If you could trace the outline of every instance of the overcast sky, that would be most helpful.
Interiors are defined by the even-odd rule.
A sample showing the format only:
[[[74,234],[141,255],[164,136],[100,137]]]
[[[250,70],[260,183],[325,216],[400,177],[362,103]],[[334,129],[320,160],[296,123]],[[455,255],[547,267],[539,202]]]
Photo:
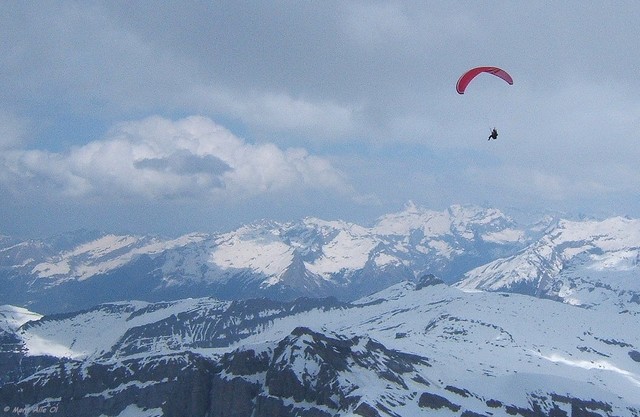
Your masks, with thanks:
[[[219,232],[259,219],[294,220],[307,216],[370,223],[379,215],[401,210],[408,201],[437,210],[459,203],[496,207],[508,212],[552,210],[598,216],[621,215],[640,217],[640,24],[640,1],[547,2],[515,1],[263,1],[129,2],[5,1],[0,7],[0,234],[38,236],[83,228],[120,232],[178,234],[194,231]],[[513,75],[513,86],[485,73],[474,80],[463,96],[456,93],[455,82],[466,69],[481,65],[499,66]],[[486,141],[493,126],[500,132],[497,141]]]

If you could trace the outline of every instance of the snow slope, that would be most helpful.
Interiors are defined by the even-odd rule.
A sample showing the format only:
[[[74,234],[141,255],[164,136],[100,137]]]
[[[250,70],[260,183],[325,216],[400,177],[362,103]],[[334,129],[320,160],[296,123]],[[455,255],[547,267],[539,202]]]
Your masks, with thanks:
[[[107,235],[92,241],[81,244],[73,249],[62,253],[44,262],[38,263],[33,267],[32,272],[39,278],[55,278],[65,280],[82,280],[111,271],[128,263],[142,254],[153,255],[178,247],[203,241],[205,237],[200,234],[184,235],[177,239],[163,241],[159,239],[142,237]]]
[[[604,303],[620,311],[630,310],[639,311],[640,291],[640,220],[617,217],[599,221],[560,221],[555,228],[539,240],[514,256],[496,260],[467,272],[458,287],[464,289],[478,289],[492,291],[514,291],[556,299],[572,304],[586,306]]]
[[[0,332],[8,332],[6,333],[14,332],[21,326],[30,321],[36,321],[42,318],[42,315],[37,313],[32,312],[26,309],[9,305],[2,305],[0,308]]]

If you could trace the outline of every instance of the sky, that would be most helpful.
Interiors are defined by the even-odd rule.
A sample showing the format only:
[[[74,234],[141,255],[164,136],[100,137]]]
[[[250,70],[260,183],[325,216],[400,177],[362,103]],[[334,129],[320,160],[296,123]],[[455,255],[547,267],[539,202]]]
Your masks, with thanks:
[[[513,1],[236,1],[15,1],[1,2],[0,11],[0,235],[43,236],[84,228],[109,232],[177,235],[196,231],[217,232],[262,219],[294,221],[308,216],[369,224],[381,215],[402,210],[408,202],[439,211],[455,203],[496,207],[508,213],[554,211],[600,217],[618,215],[640,217],[640,73],[640,49],[635,46],[640,36],[640,1],[547,2]],[[455,83],[463,72],[477,66],[498,66],[512,74],[513,86],[485,73],[474,79],[463,96],[456,93]],[[493,126],[500,132],[497,141],[486,140]]]

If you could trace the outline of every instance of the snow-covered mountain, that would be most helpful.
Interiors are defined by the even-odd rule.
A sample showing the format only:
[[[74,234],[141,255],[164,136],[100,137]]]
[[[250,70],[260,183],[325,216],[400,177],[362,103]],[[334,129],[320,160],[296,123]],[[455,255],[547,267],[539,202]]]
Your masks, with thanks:
[[[0,415],[131,416],[365,416],[621,416],[640,416],[640,220],[625,218],[574,221],[549,218],[523,228],[498,210],[456,205],[440,213],[409,204],[402,212],[381,217],[372,227],[310,218],[291,223],[259,222],[222,234],[190,234],[175,239],[80,232],[39,241],[0,237],[0,305],[0,316]]]
[[[238,299],[264,296],[287,301],[300,296],[335,296],[343,300],[352,300],[404,280],[413,280],[426,273],[434,273],[447,282],[455,282],[464,272],[500,257],[515,254],[538,236],[538,230],[522,230],[507,216],[498,210],[467,206],[453,206],[442,212],[420,208],[410,203],[403,211],[381,217],[372,227],[366,227],[342,221],[328,221],[312,218],[290,223],[266,221],[241,227],[231,232],[212,235],[196,233],[173,239],[146,236],[112,235],[81,233],[40,241],[21,242],[6,238],[0,242],[0,303],[18,305],[44,312],[71,311],[113,301],[135,299],[154,301],[211,295],[223,299]]]
[[[293,302],[269,300],[221,301],[210,298],[188,299],[162,303],[126,302],[106,304],[84,311],[62,315],[44,316],[18,326],[4,325],[13,337],[13,345],[2,345],[0,400],[5,415],[45,412],[69,416],[320,416],[576,416],[640,416],[640,325],[634,312],[620,313],[599,305],[591,309],[518,294],[461,291],[431,277],[419,283],[403,282],[347,305],[332,299],[303,299]],[[30,314],[20,310],[20,317]]]
[[[538,240],[519,253],[509,257],[498,259],[467,272],[458,287],[465,289],[516,292],[554,299],[588,308],[595,305],[606,304],[619,311],[631,310],[640,311],[640,220],[617,217],[599,221],[560,221]]]

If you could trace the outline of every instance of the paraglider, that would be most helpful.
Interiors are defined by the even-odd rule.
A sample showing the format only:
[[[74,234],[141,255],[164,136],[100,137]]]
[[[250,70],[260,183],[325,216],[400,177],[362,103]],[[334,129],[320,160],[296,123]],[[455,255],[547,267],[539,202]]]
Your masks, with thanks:
[[[511,76],[505,71],[497,67],[476,67],[465,72],[459,79],[456,85],[456,91],[460,94],[464,94],[465,91],[470,82],[477,76],[482,73],[488,73],[498,77],[502,79],[512,86],[513,80]]]
[[[513,83],[513,79],[507,72],[500,68],[484,66],[470,69],[461,75],[456,84],[456,90],[460,95],[464,94],[467,87],[475,77],[482,73],[487,73],[500,78],[505,81],[511,86]],[[498,135],[497,129],[494,126],[487,140],[497,139]]]
[[[495,139],[493,140],[497,139],[498,135],[496,128],[493,128],[490,135],[489,134],[488,140]]]

